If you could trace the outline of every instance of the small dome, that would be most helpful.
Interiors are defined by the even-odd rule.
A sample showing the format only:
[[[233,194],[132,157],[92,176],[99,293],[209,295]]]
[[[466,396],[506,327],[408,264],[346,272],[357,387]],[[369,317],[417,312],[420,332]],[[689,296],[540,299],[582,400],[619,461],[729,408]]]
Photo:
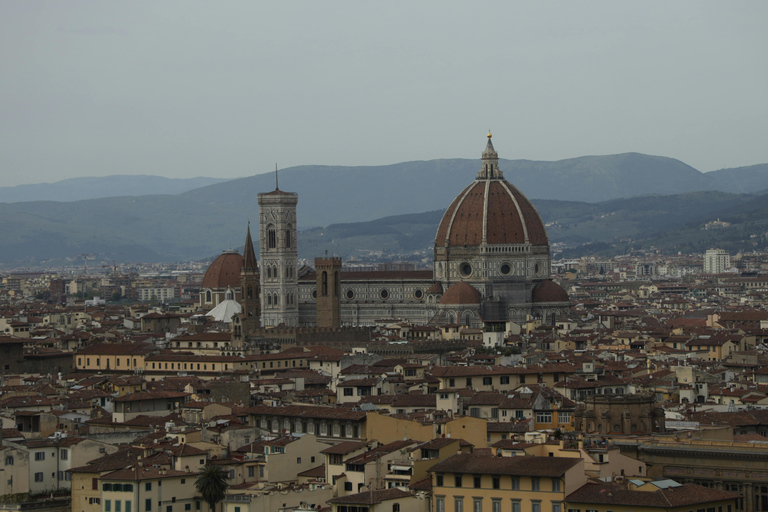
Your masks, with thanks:
[[[202,284],[202,288],[216,288],[239,287],[240,283],[240,274],[243,263],[243,257],[235,251],[226,251],[215,259],[211,264],[205,274]]]
[[[441,283],[440,282],[436,282],[427,290],[426,294],[442,294],[443,292],[443,288]]]
[[[449,287],[440,300],[440,304],[449,305],[479,304],[481,301],[481,295],[479,291],[471,285],[463,281],[461,281]]]
[[[532,300],[534,303],[551,302],[569,302],[569,297],[566,291],[558,284],[551,280],[544,280],[535,287],[532,294]]]
[[[233,316],[242,313],[242,306],[236,300],[224,300],[208,313],[207,316],[212,317],[216,322],[232,323]]]

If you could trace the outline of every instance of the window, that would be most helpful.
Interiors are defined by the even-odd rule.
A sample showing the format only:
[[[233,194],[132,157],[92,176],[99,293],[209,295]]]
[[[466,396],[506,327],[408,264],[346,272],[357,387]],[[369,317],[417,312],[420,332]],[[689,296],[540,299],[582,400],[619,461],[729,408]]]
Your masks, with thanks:
[[[453,388],[454,386],[455,388],[455,380],[456,379],[453,378],[449,379],[449,387]]]
[[[515,418],[518,419],[524,419],[524,411],[522,410],[516,410],[515,413]]]
[[[540,489],[540,478],[538,477],[531,477],[531,490],[534,491],[539,491]]]
[[[483,385],[489,386],[492,385],[492,377],[483,377]]]
[[[166,508],[166,512],[173,512],[173,509],[172,505],[168,505]]]
[[[105,500],[104,504],[104,508],[105,512],[111,512],[111,500]]]
[[[536,414],[536,422],[545,423],[551,423],[552,421],[552,412],[550,411],[538,411]]]
[[[562,507],[560,503],[554,503],[553,501],[552,506],[552,512],[562,512]]]
[[[98,490],[98,478],[92,478],[92,490]]]
[[[152,508],[152,499],[146,499],[145,502],[145,512],[151,512]]]
[[[126,500],[125,503],[125,512],[131,512],[131,507],[132,503],[130,500]]]
[[[469,377],[467,378],[466,379],[466,387],[471,387],[472,385],[472,379],[473,378]]]
[[[5,459],[5,465],[8,466],[14,465],[14,457],[12,456],[7,456]]]
[[[43,472],[36,472],[34,476],[34,481],[37,482],[42,482],[43,480]]]
[[[152,490],[152,486],[151,482],[147,482],[146,484],[145,482],[145,491],[150,491]]]
[[[470,416],[475,418],[479,418],[480,416],[480,408],[476,407],[472,407],[471,409],[470,407]]]
[[[473,512],[482,512],[482,498],[473,498]]]
[[[352,491],[353,489],[353,484],[350,482],[345,482],[344,487],[346,492],[347,491]]]
[[[454,511],[457,512],[463,512],[463,497],[455,497],[454,500]]]
[[[443,486],[444,484],[444,478],[442,474],[437,474],[436,477],[436,486]]]
[[[343,395],[346,396],[353,396],[353,388],[349,387],[345,387],[344,389],[343,387]]]
[[[435,510],[437,512],[445,512],[445,497],[443,496],[436,497],[435,505],[436,503]]]
[[[520,490],[520,481],[519,477],[512,477],[511,480],[511,489],[514,490]]]
[[[493,476],[492,481],[492,488],[495,489],[500,489],[500,477],[498,476]]]
[[[506,384],[507,386],[510,382],[509,376],[501,376],[500,379],[500,384],[504,385]]]
[[[560,490],[560,480],[557,478],[552,478],[552,491],[555,492],[559,492]]]
[[[115,500],[115,506],[114,508],[115,512],[122,512],[122,502],[119,500]]]
[[[60,452],[60,459],[63,460],[68,460],[68,449],[61,449]]]
[[[497,498],[492,498],[492,507],[491,512],[501,512],[501,499]]]
[[[36,452],[35,455],[35,461],[41,461],[45,460],[45,452]]]
[[[400,505],[397,503],[396,503],[392,505],[392,512],[400,512]]]
[[[229,471],[229,479],[234,479],[235,477],[235,470],[233,469]]]
[[[520,500],[513,500],[512,503],[512,512],[521,512],[521,504]]]
[[[249,466],[248,469],[248,477],[250,478],[254,478],[255,476],[255,466]]]
[[[301,464],[301,457],[298,457],[297,460],[297,464]]]
[[[560,411],[558,414],[559,422],[567,424],[571,422],[571,413],[569,412]]]
[[[532,501],[531,504],[531,511],[534,512],[541,512],[541,502],[539,501]]]
[[[481,488],[481,477],[479,476],[474,476],[473,479],[473,484],[474,488]]]
[[[186,503],[184,507],[185,507],[184,510],[186,511],[190,511],[191,509],[191,505],[190,503]]]
[[[462,487],[462,476],[460,475],[455,475],[454,478],[454,486],[457,487]]]

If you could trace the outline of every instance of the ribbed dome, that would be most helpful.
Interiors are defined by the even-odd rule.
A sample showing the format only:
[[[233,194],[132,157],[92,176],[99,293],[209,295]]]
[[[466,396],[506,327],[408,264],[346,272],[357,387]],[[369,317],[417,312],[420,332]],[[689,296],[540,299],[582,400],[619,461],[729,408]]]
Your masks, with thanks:
[[[482,167],[475,180],[460,193],[446,211],[437,230],[436,246],[478,246],[482,244],[519,244],[548,245],[548,239],[544,225],[534,206],[518,189],[504,179],[498,167],[498,156],[489,139],[482,156]]]
[[[202,284],[202,288],[215,288],[238,287],[240,283],[240,273],[243,262],[243,257],[235,251],[226,251],[215,259],[211,264],[205,274]]]
[[[448,305],[480,304],[482,296],[479,291],[471,285],[463,281],[461,281],[449,287],[440,300],[440,304]]]
[[[532,300],[535,303],[550,302],[568,302],[569,298],[568,293],[559,285],[551,280],[544,280],[535,287],[532,293]]]

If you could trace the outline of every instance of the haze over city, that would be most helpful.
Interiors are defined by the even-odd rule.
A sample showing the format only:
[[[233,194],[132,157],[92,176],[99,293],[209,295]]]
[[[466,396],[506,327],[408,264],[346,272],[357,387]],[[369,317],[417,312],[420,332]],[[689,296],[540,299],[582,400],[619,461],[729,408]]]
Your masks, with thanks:
[[[208,176],[234,178],[302,164],[375,165],[442,158],[477,158],[478,136],[490,128],[509,159],[555,160],[585,155],[636,152],[677,158],[701,171],[768,162],[764,123],[768,109],[764,93],[768,72],[764,52],[768,38],[764,26],[768,9],[766,2],[621,2],[487,3],[439,2],[363,4],[358,3],[138,2],[118,4],[83,2],[7,2],[0,4],[0,139],[0,173],[4,186],[119,174],[149,174],[170,177]]]

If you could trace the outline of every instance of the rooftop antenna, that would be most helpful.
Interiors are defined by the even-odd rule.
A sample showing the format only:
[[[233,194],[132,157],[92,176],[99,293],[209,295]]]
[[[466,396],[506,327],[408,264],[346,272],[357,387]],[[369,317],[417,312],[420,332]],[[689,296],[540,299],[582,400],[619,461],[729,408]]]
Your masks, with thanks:
[[[278,167],[276,162],[275,167],[275,174],[276,186],[276,190],[279,190],[278,181]]]

